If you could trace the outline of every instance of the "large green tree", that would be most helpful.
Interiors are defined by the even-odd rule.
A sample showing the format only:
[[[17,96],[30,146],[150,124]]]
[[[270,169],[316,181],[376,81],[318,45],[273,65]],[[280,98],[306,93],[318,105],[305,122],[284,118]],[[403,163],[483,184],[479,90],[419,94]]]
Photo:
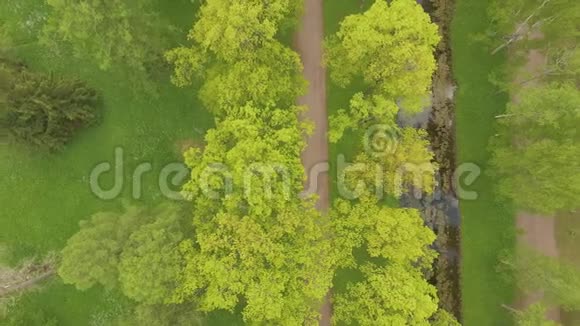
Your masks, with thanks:
[[[513,314],[515,318],[516,326],[559,326],[560,324],[555,322],[551,320],[546,319],[546,307],[540,303],[536,303],[529,306],[524,310],[520,311],[507,307]]]
[[[331,215],[335,239],[335,245],[339,248],[341,267],[356,266],[356,256],[354,251],[358,248],[364,248],[370,257],[386,259],[390,262],[404,265],[410,262],[420,263],[417,267],[428,267],[435,257],[435,252],[429,247],[435,239],[434,233],[425,226],[418,210],[414,209],[395,208],[379,205],[378,201],[370,196],[365,196],[355,203],[340,199],[335,202]]]
[[[330,241],[327,237],[326,223],[314,206],[313,200],[298,197],[303,188],[304,172],[299,156],[304,147],[303,137],[308,128],[298,121],[299,108],[279,109],[258,109],[250,106],[228,111],[225,118],[218,121],[216,128],[207,132],[205,149],[193,149],[186,154],[186,163],[191,169],[191,181],[184,186],[184,195],[193,201],[193,222],[196,236],[181,245],[187,261],[180,298],[185,299],[192,297],[200,304],[200,310],[207,311],[222,309],[232,311],[241,304],[244,319],[249,323],[258,323],[292,325],[316,323],[319,305],[331,285],[334,260]]]
[[[0,58],[0,127],[9,132],[16,141],[34,145],[53,151],[62,149],[79,130],[95,123],[97,117],[98,97],[96,92],[79,80],[61,78],[56,76],[32,72],[22,64]]]
[[[137,301],[148,304],[161,304],[167,302],[173,294],[173,290],[178,287],[177,283],[180,279],[183,268],[182,258],[179,253],[178,248],[180,243],[184,237],[182,219],[178,211],[172,211],[162,208],[149,214],[159,217],[150,224],[144,225],[134,232],[125,243],[118,268],[119,272],[119,280],[124,294]]]
[[[355,156],[354,163],[345,169],[339,176],[338,182],[341,189],[354,192],[355,197],[374,191],[377,196],[390,195],[398,198],[410,190],[421,191],[429,194],[434,191],[436,184],[435,176],[438,168],[436,163],[432,162],[435,154],[430,150],[426,131],[421,129],[390,127],[379,125],[369,130],[364,139],[364,151]]]
[[[145,72],[147,64],[160,59],[165,46],[166,25],[160,23],[158,15],[155,11],[153,1],[145,0],[126,1],[122,0],[47,0],[50,10],[41,39],[41,43],[62,49],[62,43],[69,44],[76,56],[94,61],[101,69],[106,70],[115,65],[126,65],[135,71]]]
[[[499,271],[506,271],[508,275],[517,275],[517,280],[513,280],[519,285],[521,290],[526,293],[542,293],[542,299],[544,304],[558,306],[568,311],[571,311],[580,309],[580,273],[578,267],[572,264],[554,257],[549,257],[528,248],[519,248],[516,254],[507,254],[500,257]]]
[[[189,35],[190,39],[199,45],[202,50],[207,50],[218,58],[227,62],[235,62],[241,57],[250,55],[253,51],[262,47],[267,43],[274,42],[277,35],[288,20],[296,20],[302,4],[298,1],[286,0],[263,1],[259,0],[240,1],[228,0],[208,0],[201,7],[199,17]]]
[[[352,283],[348,285],[346,292],[336,294],[334,300],[334,307],[333,318],[335,322],[342,322],[348,324],[355,322],[359,325],[369,326],[376,325],[430,325],[429,319],[437,310],[436,289],[426,281],[422,273],[414,269],[399,265],[392,265],[381,267],[369,264],[361,267],[365,281]]]
[[[436,254],[430,247],[435,239],[434,233],[425,226],[418,211],[413,209],[399,209],[380,206],[376,200],[365,196],[356,204],[341,200],[337,201],[331,214],[334,227],[335,244],[338,251],[342,267],[359,270],[362,278],[357,281],[352,281],[346,285],[346,290],[334,292],[334,322],[349,324],[355,322],[361,325],[429,325],[429,320],[437,312],[438,302],[435,287],[429,284],[425,278],[424,271],[430,270]],[[365,250],[367,258],[360,254],[360,250]]]
[[[150,305],[170,303],[171,302],[184,268],[179,248],[184,232],[189,229],[183,222],[183,212],[178,208],[170,206],[161,206],[154,209],[142,209],[130,207],[123,213],[108,212],[95,214],[90,220],[81,222],[81,230],[70,238],[62,252],[62,260],[58,272],[65,283],[74,285],[82,291],[99,284],[109,289],[118,288],[128,297],[138,302]]]
[[[385,136],[395,136],[396,132],[396,126],[395,122],[399,109],[396,103],[390,99],[381,95],[375,95],[365,96],[363,92],[359,92],[354,95],[350,101],[350,106],[348,110],[343,109],[339,109],[337,113],[333,115],[329,118],[329,129],[328,136],[330,142],[335,143],[339,141],[347,130],[356,130],[363,126],[367,126],[372,123],[379,124],[383,124],[385,128],[389,128],[394,134]]]
[[[500,176],[499,191],[507,197],[512,199],[518,207],[541,213],[552,214],[558,211],[576,209],[580,192],[580,136],[577,132],[577,127],[580,122],[580,93],[573,85],[561,84],[552,84],[540,87],[524,89],[518,96],[519,100],[508,105],[507,112],[499,119],[500,128],[499,137],[493,140],[494,155],[492,160],[496,173]]]
[[[280,0],[266,2],[254,0],[250,1],[210,0],[203,4],[198,18],[189,34],[190,46],[172,49],[166,53],[166,59],[175,66],[172,82],[179,87],[190,85],[199,80],[204,80],[199,96],[207,108],[214,113],[223,115],[226,109],[240,107],[250,102],[259,107],[266,107],[270,106],[285,107],[292,105],[295,100],[305,90],[305,83],[301,75],[302,65],[298,54],[276,40],[280,30],[296,17],[300,6],[300,2]]]
[[[118,286],[118,264],[124,246],[130,236],[141,224],[145,222],[144,217],[137,209],[133,208],[121,215],[114,213],[98,213],[92,216],[90,220],[80,222],[80,231],[71,237],[62,251],[62,260],[58,271],[65,284],[73,284],[80,290],[86,290],[98,284],[110,289]]]
[[[326,42],[326,60],[330,69],[332,79],[341,86],[345,86],[357,79],[363,79],[366,89],[364,99],[376,101],[376,96],[380,96],[392,103],[379,105],[371,104],[377,108],[369,111],[369,116],[384,121],[383,115],[392,116],[392,107],[397,105],[409,112],[417,112],[421,110],[430,94],[431,78],[436,66],[433,52],[440,39],[437,26],[431,22],[428,15],[419,4],[411,0],[397,0],[391,1],[377,0],[365,13],[348,16],[341,22],[339,31]],[[353,114],[353,119],[361,119],[357,114]],[[351,111],[358,111],[355,107]]]

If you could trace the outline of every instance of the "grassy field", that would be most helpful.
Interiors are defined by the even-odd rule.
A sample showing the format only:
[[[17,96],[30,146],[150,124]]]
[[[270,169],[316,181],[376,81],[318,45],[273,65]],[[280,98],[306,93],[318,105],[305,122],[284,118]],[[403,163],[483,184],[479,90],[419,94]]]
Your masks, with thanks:
[[[513,211],[509,205],[499,204],[494,195],[494,180],[487,175],[489,155],[487,148],[488,141],[494,134],[494,116],[503,113],[508,96],[498,94],[496,89],[488,80],[489,73],[496,67],[502,64],[504,59],[502,55],[490,56],[489,50],[472,41],[475,35],[484,32],[488,25],[486,14],[487,1],[475,0],[457,0],[455,17],[452,28],[453,69],[458,85],[456,96],[456,127],[459,164],[469,162],[477,164],[482,169],[482,175],[470,189],[478,192],[479,196],[477,200],[470,201],[466,200],[461,201],[462,223],[462,287],[464,324],[488,326],[510,325],[512,321],[507,312],[499,305],[512,303],[514,291],[513,285],[506,284],[496,270],[498,254],[505,248],[512,248],[515,234]]]
[[[49,155],[14,146],[0,148],[0,243],[10,249],[12,262],[25,257],[40,256],[50,251],[62,248],[68,238],[78,230],[78,222],[99,211],[119,209],[122,200],[131,200],[132,184],[131,176],[138,163],[149,162],[155,168],[144,177],[143,198],[134,203],[140,205],[152,205],[164,199],[160,194],[157,184],[160,169],[167,163],[181,161],[178,143],[188,140],[200,139],[213,120],[199,105],[193,89],[177,89],[170,84],[168,74],[163,79],[156,81],[160,94],[159,98],[135,92],[128,87],[122,73],[116,70],[104,72],[96,69],[93,63],[66,57],[54,57],[38,45],[34,44],[20,48],[19,56],[33,69],[81,79],[99,91],[103,100],[102,122],[79,136],[61,153]],[[36,325],[40,323],[38,315],[43,314],[48,318],[55,318],[59,325],[88,325],[91,316],[111,314],[116,299],[114,294],[106,294],[98,289],[80,292],[55,280],[43,291],[30,294],[24,297],[15,313],[26,312],[26,325]],[[123,192],[119,198],[105,202],[92,194],[89,185],[89,172],[100,162],[114,162],[114,150],[118,147],[123,147],[125,176]],[[164,16],[181,30],[176,32],[176,43],[183,40],[194,18],[195,9],[189,0],[178,0],[160,5]],[[29,0],[21,4],[36,9],[37,0]],[[1,16],[6,12],[0,3],[0,18],[14,18]],[[112,177],[111,173],[103,179]]]

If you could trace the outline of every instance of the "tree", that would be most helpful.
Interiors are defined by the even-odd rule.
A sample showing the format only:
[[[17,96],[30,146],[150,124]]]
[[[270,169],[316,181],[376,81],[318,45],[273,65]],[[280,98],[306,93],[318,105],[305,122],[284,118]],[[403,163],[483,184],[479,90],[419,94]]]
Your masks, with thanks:
[[[384,267],[378,267],[370,264],[361,268],[365,281],[349,284],[346,293],[336,293],[334,301],[333,321],[350,324],[354,322],[362,326],[381,325],[430,325],[429,319],[437,310],[436,290],[434,286],[430,285],[419,271],[395,264]]]
[[[62,261],[58,271],[65,284],[73,284],[80,290],[85,290],[99,284],[109,289],[119,288],[125,296],[138,302],[150,305],[170,303],[183,272],[183,259],[179,254],[179,246],[188,228],[183,226],[181,211],[176,207],[163,205],[150,210],[128,207],[124,213],[99,213],[92,216],[90,220],[81,222],[81,230],[70,238],[62,252]]]
[[[97,116],[98,97],[95,91],[79,80],[70,80],[54,76],[30,72],[24,65],[16,63],[0,58],[0,126],[11,134],[16,141],[43,147],[53,151],[61,150],[81,128],[85,128],[95,123]]]
[[[98,284],[110,289],[118,286],[118,270],[119,260],[125,245],[134,231],[141,225],[147,221],[142,211],[135,208],[131,208],[123,214],[111,213],[98,213],[92,216],[90,220],[80,222],[80,230],[67,241],[67,245],[62,251],[62,260],[58,272],[65,284],[73,284],[80,290],[86,290]]]
[[[243,2],[228,0],[209,0],[202,5],[198,19],[189,34],[189,39],[199,46],[202,51],[208,51],[218,59],[230,63],[238,61],[242,57],[252,55],[252,52],[269,43],[275,42],[275,38],[286,20],[295,20],[301,7],[300,2],[289,0],[278,0],[265,2],[258,0],[252,0]]]
[[[573,85],[559,84],[552,84],[542,87],[525,89],[517,96],[522,99],[517,103],[508,104],[507,112],[500,121],[500,136],[493,141],[494,154],[492,161],[496,174],[500,177],[499,192],[512,200],[520,208],[551,215],[558,211],[577,208],[577,199],[580,194],[580,176],[577,172],[580,168],[580,138],[576,132],[577,126],[580,122],[580,94]]]
[[[276,40],[276,36],[287,20],[296,16],[301,2],[278,0],[265,3],[261,1],[249,1],[241,2],[225,0],[213,0],[205,3],[202,7],[199,17],[189,35],[192,45],[188,47],[179,47],[166,52],[166,59],[175,66],[172,82],[179,87],[187,86],[203,78],[204,82],[199,95],[204,105],[215,114],[223,115],[227,108],[241,107],[250,102],[259,107],[284,107],[291,106],[296,98],[304,92],[306,84],[301,74],[302,66],[299,55]]]
[[[543,304],[539,303],[535,303],[527,307],[525,310],[521,311],[514,309],[510,307],[504,306],[507,309],[514,315],[516,324],[518,326],[558,326],[561,324],[546,319],[546,308]]]
[[[82,58],[88,58],[95,61],[101,69],[108,70],[114,65],[124,65],[129,67],[134,71],[145,72],[147,64],[159,59],[165,44],[164,34],[168,30],[160,23],[158,15],[153,11],[153,4],[151,0],[128,1],[118,0],[101,1],[97,0],[82,1],[78,0],[46,0],[51,10],[46,22],[41,38],[41,43],[53,47],[60,48],[62,43],[70,44],[75,56]]]
[[[345,172],[344,179],[339,181],[346,185],[348,189],[357,189],[357,185],[362,182],[365,187],[360,190],[364,193],[375,191],[377,195],[389,194],[398,198],[410,188],[418,192],[432,193],[436,185],[435,174],[437,170],[437,165],[433,163],[434,155],[430,149],[426,131],[421,129],[389,127],[385,129],[373,130],[365,136],[365,151],[356,156],[353,167],[360,165],[361,169]]]
[[[396,103],[380,95],[374,95],[366,97],[360,92],[354,95],[350,102],[350,107],[348,111],[343,109],[338,110],[337,114],[332,115],[329,119],[329,141],[336,144],[343,136],[345,131],[350,130],[357,130],[363,125],[369,125],[369,123],[380,123],[391,127],[391,129],[396,129],[395,122],[399,109]]]
[[[341,23],[339,31],[326,42],[326,60],[331,71],[331,78],[341,86],[346,86],[356,78],[363,78],[366,86],[372,95],[379,95],[411,112],[419,112],[430,92],[432,74],[435,70],[436,64],[433,52],[440,39],[437,26],[431,23],[428,14],[413,0],[395,0],[391,2],[377,0],[366,13],[347,16]]]
[[[356,322],[361,325],[429,325],[429,320],[437,311],[437,297],[435,287],[429,284],[423,274],[423,270],[430,270],[436,254],[430,247],[435,239],[434,233],[425,226],[418,211],[414,209],[396,209],[379,206],[376,200],[369,197],[363,197],[358,203],[354,204],[341,200],[337,201],[331,216],[334,229],[335,245],[340,255],[341,267],[358,269],[362,274],[362,280],[348,283],[345,291],[337,291],[334,295],[334,323],[349,323]],[[355,254],[355,250],[365,250],[370,258],[363,261]]]
[[[542,301],[547,304],[559,306],[568,311],[576,310],[580,308],[580,274],[577,267],[553,257],[549,257],[527,248],[520,248],[516,254],[505,254],[500,257],[500,261],[499,270],[509,275],[517,275],[517,282],[520,286],[521,290],[527,293],[543,293]],[[537,313],[537,306],[532,310]]]
[[[162,304],[168,302],[177,286],[183,269],[182,258],[179,253],[179,245],[184,237],[179,212],[170,210],[162,206],[150,214],[158,217],[154,222],[142,226],[132,234],[124,246],[119,265],[119,279],[123,293],[128,297],[138,302],[149,304]]]
[[[253,56],[230,64],[223,63],[215,65],[208,69],[205,83],[201,88],[199,96],[203,103],[213,112],[218,113],[227,108],[238,107],[247,103],[252,103],[257,107],[290,106],[294,103],[296,98],[304,92],[306,83],[300,73],[302,66],[299,56],[295,52],[279,43],[272,43],[253,52]]]
[[[418,210],[414,209],[394,208],[379,206],[377,200],[369,196],[361,197],[360,202],[354,203],[344,200],[337,200],[331,213],[336,246],[341,255],[342,267],[349,267],[357,265],[353,250],[364,247],[370,257],[386,259],[389,263],[406,265],[411,262],[420,268],[429,268],[436,255],[430,246],[435,239],[435,235],[429,228],[425,226]]]
[[[235,110],[229,110],[224,119],[218,121],[215,129],[207,131],[205,149],[193,149],[186,154],[186,164],[191,168],[191,180],[183,188],[185,197],[192,200],[195,236],[181,245],[187,264],[179,299],[186,300],[193,297],[203,312],[221,309],[232,311],[240,305],[246,323],[283,324],[313,324],[317,322],[318,313],[317,308],[331,286],[334,262],[331,243],[326,236],[325,221],[315,207],[312,199],[303,199],[298,196],[303,187],[304,173],[299,154],[304,148],[303,136],[308,129],[298,121],[298,108],[264,110],[246,106]]]

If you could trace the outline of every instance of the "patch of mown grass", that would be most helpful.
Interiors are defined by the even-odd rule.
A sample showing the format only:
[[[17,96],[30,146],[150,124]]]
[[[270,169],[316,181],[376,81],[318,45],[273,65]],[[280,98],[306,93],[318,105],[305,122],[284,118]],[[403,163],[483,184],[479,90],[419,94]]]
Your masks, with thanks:
[[[486,12],[488,1],[474,0],[457,0],[455,15],[452,25],[452,40],[453,70],[458,86],[456,94],[456,129],[458,157],[458,163],[475,163],[481,168],[482,174],[469,189],[478,192],[477,200],[461,200],[460,206],[462,215],[461,233],[463,321],[465,325],[486,325],[495,326],[513,324],[509,313],[500,305],[512,303],[514,296],[514,286],[508,283],[496,270],[498,254],[505,249],[513,248],[515,232],[514,211],[509,205],[498,201],[494,192],[496,180],[488,175],[490,154],[488,150],[488,142],[494,134],[495,116],[505,111],[507,96],[498,92],[497,88],[489,82],[488,76],[495,68],[504,64],[505,58],[500,53],[492,57],[488,48],[474,41],[474,36],[485,32],[489,24]]]
[[[138,205],[150,206],[167,199],[162,196],[158,184],[159,171],[168,163],[182,161],[177,144],[186,140],[200,140],[213,123],[211,116],[200,106],[194,89],[179,89],[170,84],[168,71],[155,83],[159,90],[159,97],[142,92],[135,92],[129,85],[121,68],[104,72],[97,69],[92,61],[52,55],[36,43],[19,48],[17,55],[33,70],[53,73],[85,81],[100,93],[103,101],[102,120],[99,124],[81,133],[63,152],[51,155],[18,146],[0,146],[0,244],[9,247],[14,262],[26,257],[40,256],[50,251],[58,251],[64,246],[68,238],[78,230],[78,222],[99,211],[120,209],[122,200],[133,200]],[[32,312],[42,311],[46,318],[55,318],[59,325],[88,325],[90,317],[107,309],[104,291],[97,289],[81,292],[55,278],[44,290],[27,294],[13,313],[23,312],[33,318]],[[114,200],[104,201],[93,194],[89,185],[89,176],[92,169],[101,162],[110,162],[114,167],[114,154],[117,147],[124,148],[124,184],[122,194]],[[163,7],[162,14],[177,27],[174,44],[184,41],[195,15],[195,8],[189,0],[180,0],[159,4]],[[141,163],[151,163],[154,168],[143,177],[142,199],[132,199],[133,170]],[[112,171],[102,177],[102,187],[113,185]],[[37,9],[38,0],[26,0],[22,4]],[[35,321],[31,318],[28,323],[35,326]],[[0,4],[0,19],[4,12]]]

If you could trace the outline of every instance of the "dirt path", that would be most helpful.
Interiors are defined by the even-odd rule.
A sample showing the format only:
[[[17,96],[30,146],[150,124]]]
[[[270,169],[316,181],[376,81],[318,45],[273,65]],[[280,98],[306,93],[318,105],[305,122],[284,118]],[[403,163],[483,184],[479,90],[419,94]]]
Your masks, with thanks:
[[[534,215],[521,211],[517,215],[517,228],[523,231],[518,237],[519,244],[524,245],[533,249],[542,254],[552,257],[558,257],[558,252],[557,243],[555,235],[555,219],[551,217]],[[541,74],[546,65],[546,56],[539,50],[534,49],[529,51],[526,64],[521,70],[521,72],[515,82],[521,84],[523,88],[537,86],[537,81],[529,78]],[[519,305],[523,308],[540,300],[543,294],[540,292],[527,294],[519,300]],[[560,322],[560,312],[558,308],[548,309],[547,315],[550,319],[557,322]],[[536,33],[531,35],[531,38],[542,38],[542,34]],[[512,101],[518,101],[517,95],[512,97]]]
[[[303,118],[312,121],[315,127],[314,132],[308,140],[308,145],[302,156],[302,161],[308,176],[306,187],[306,193],[317,193],[319,197],[316,208],[326,213],[330,205],[328,166],[328,141],[327,137],[328,119],[326,105],[326,71],[322,63],[324,34],[323,21],[323,0],[305,0],[304,11],[300,28],[295,39],[295,46],[302,59],[304,67],[304,77],[310,82],[307,94],[298,100],[298,104],[307,106],[308,110],[304,113]],[[332,309],[329,298],[329,293],[321,310],[321,318],[320,325],[330,325]]]

